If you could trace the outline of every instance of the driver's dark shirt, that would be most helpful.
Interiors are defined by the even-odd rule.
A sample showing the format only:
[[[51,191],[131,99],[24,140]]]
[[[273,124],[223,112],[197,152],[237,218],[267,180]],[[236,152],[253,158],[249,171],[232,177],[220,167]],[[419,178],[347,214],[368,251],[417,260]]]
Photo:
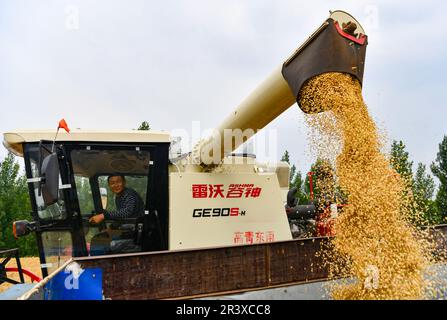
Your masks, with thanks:
[[[106,220],[123,220],[129,218],[136,218],[142,216],[144,213],[144,203],[138,193],[134,190],[129,188],[125,188],[120,194],[116,195],[115,200],[117,211],[112,211],[104,210],[104,216]]]

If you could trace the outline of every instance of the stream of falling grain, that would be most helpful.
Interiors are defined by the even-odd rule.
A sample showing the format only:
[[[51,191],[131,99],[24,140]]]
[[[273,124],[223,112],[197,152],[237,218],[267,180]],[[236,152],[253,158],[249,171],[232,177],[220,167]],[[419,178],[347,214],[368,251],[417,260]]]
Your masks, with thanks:
[[[369,114],[361,93],[361,87],[358,81],[347,74],[335,73],[327,73],[310,79],[302,88],[299,98],[300,106],[307,112],[306,121],[310,129],[310,143],[320,157],[327,159],[334,164],[338,185],[347,196],[347,205],[336,220],[335,229],[336,236],[331,243],[331,257],[327,258],[331,274],[335,276],[350,277],[358,281],[342,281],[330,289],[333,299],[423,299],[425,295],[427,284],[423,276],[424,271],[430,262],[428,243],[424,240],[420,230],[414,227],[410,222],[409,198],[403,196],[406,187],[400,176],[391,167],[388,159],[381,151],[381,140],[374,122]]]

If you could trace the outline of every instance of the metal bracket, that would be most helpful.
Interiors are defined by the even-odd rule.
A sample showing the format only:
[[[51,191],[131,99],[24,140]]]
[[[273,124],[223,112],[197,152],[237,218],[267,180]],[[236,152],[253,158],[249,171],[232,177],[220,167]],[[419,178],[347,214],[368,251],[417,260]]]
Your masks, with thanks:
[[[32,183],[39,182],[43,179],[40,177],[36,177],[34,178],[28,178],[27,181],[26,179],[27,183]]]

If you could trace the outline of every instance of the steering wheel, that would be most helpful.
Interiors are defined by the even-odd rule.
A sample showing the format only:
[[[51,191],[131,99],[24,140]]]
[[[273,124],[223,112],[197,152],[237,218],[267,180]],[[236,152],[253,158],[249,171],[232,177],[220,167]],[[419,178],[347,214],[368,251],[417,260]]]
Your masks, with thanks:
[[[100,232],[101,232],[107,228],[106,224],[104,220],[100,223],[98,224],[90,223],[90,218],[94,216],[96,213],[96,211],[92,211],[90,215],[87,217],[82,217],[82,222],[84,229],[87,229],[86,233],[87,233],[90,227],[97,227]]]

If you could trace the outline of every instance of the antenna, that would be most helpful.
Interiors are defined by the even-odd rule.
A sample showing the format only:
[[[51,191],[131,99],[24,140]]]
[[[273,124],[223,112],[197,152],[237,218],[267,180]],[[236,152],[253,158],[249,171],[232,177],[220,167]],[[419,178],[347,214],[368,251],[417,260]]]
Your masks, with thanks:
[[[55,142],[59,131],[60,126],[59,128],[58,126],[56,133],[56,134],[53,140],[51,151],[52,154],[54,151]]]
[[[51,153],[55,152],[54,151],[55,142],[60,128],[62,128],[68,133],[70,133],[70,129],[69,129],[67,124],[65,120],[66,119],[61,119],[59,122],[55,137],[54,138],[52,146]]]

